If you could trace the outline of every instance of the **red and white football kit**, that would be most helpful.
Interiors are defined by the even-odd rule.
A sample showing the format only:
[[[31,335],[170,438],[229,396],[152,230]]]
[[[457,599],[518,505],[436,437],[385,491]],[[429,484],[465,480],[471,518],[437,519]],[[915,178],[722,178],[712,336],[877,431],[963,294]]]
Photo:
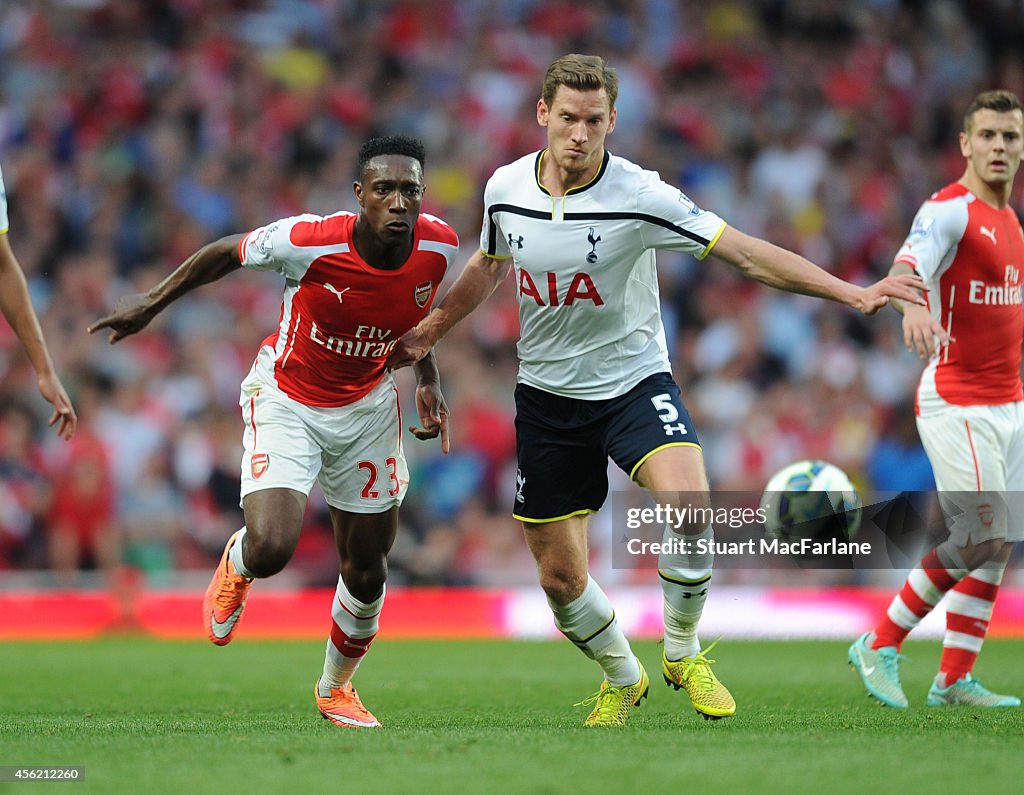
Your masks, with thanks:
[[[954,340],[931,358],[921,377],[916,400],[918,430],[933,467],[939,492],[956,495],[961,514],[953,522],[953,533],[960,543],[999,537],[1024,540],[1024,516],[1013,512],[1007,525],[1005,500],[1024,491],[1024,398],[1020,373],[1024,323],[1021,274],[1024,267],[1024,232],[1012,208],[997,209],[977,198],[963,184],[953,183],[934,194],[919,210],[911,230],[894,261],[909,264],[926,281],[928,309]]]
[[[278,330],[264,340],[252,369],[242,385],[240,401],[245,425],[241,496],[261,489],[285,487],[307,493],[317,479],[330,506],[361,513],[378,513],[402,502],[409,477],[401,442],[401,421],[397,389],[384,364],[399,338],[425,316],[459,245],[457,235],[443,220],[421,213],[415,227],[412,254],[402,266],[391,271],[372,267],[361,258],[351,241],[356,215],[344,212],[326,217],[303,215],[277,221],[246,234],[239,246],[240,261],[246,268],[279,272],[286,282]]]

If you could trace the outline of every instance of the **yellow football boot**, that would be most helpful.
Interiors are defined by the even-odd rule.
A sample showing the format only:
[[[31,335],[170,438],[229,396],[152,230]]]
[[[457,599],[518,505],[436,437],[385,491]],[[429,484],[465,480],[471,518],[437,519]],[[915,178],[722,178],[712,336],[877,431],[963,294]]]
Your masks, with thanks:
[[[734,715],[736,711],[736,703],[728,690],[718,679],[710,667],[716,662],[706,657],[707,653],[711,651],[718,642],[717,640],[695,656],[684,658],[678,661],[669,661],[663,651],[662,669],[665,682],[676,690],[685,689],[695,710],[706,719],[718,719]]]
[[[584,726],[620,726],[625,725],[633,708],[639,705],[640,701],[648,696],[649,686],[649,676],[641,663],[640,668],[641,675],[637,683],[628,686],[616,687],[612,686],[606,681],[602,682],[600,690],[574,706],[588,706],[595,703],[594,708],[584,722]]]

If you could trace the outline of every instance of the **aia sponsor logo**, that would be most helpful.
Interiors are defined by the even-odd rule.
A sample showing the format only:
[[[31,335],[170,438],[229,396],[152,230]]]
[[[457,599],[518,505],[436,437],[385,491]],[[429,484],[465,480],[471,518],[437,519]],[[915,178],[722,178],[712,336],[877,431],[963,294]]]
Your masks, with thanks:
[[[251,463],[251,473],[254,479],[258,479],[266,472],[269,467],[269,454],[264,452],[252,454]]]
[[[605,302],[590,275],[584,272],[574,273],[563,298],[559,298],[561,289],[555,273],[551,272],[545,273],[544,285],[546,289],[543,293],[527,270],[519,270],[519,294],[524,299],[528,296],[533,299],[538,306],[570,306],[578,301],[590,301],[596,306],[602,306]]]
[[[433,292],[433,282],[431,281],[417,285],[414,290],[414,298],[416,305],[420,308],[424,308],[429,301]]]

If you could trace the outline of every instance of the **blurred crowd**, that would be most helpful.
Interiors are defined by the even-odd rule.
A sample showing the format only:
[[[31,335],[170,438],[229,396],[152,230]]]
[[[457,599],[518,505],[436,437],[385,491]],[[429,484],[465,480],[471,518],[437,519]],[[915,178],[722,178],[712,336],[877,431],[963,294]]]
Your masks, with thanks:
[[[0,574],[38,569],[59,586],[82,583],[81,571],[105,571],[123,588],[139,577],[154,585],[174,585],[182,571],[208,570],[242,519],[237,500],[242,432],[237,389],[262,339],[276,327],[283,283],[273,275],[238,272],[177,302],[146,331],[113,347],[84,331],[124,294],[149,288],[206,241],[293,214],[357,209],[351,188],[358,145],[374,134],[405,133],[420,137],[428,147],[426,210],[448,219],[462,238],[461,264],[478,245],[483,183],[494,168],[544,144],[533,113],[544,68],[566,51],[600,53],[618,70],[621,88],[611,150],[654,170],[738,228],[795,250],[848,280],[864,284],[884,276],[920,202],[964,170],[956,139],[963,112],[977,91],[999,87],[1024,95],[1024,7],[1016,0],[747,0],[433,0],[394,2],[383,0],[5,0],[0,7],[0,157],[9,197],[11,244],[27,275],[52,353],[81,418],[78,435],[65,444],[44,426],[47,410],[14,334],[0,322]],[[865,318],[834,304],[780,293],[745,280],[721,262],[668,254],[658,260],[673,367],[702,440],[713,489],[759,492],[772,471],[800,457],[822,457],[846,469],[864,489],[923,490],[933,483],[913,422],[912,395],[922,363],[903,349],[896,312]],[[513,406],[517,318],[511,282],[441,344],[438,354],[453,421],[453,454],[406,437],[413,479],[390,576],[397,583],[504,585],[534,583],[533,565],[510,511],[515,484]],[[325,505],[315,491],[299,550],[286,572],[301,585],[330,585],[338,577]],[[594,556],[606,554],[613,530],[601,519],[594,524]],[[403,396],[411,404],[411,377],[402,372]],[[1024,212],[1020,179],[1013,206]],[[612,488],[630,488],[617,473]]]

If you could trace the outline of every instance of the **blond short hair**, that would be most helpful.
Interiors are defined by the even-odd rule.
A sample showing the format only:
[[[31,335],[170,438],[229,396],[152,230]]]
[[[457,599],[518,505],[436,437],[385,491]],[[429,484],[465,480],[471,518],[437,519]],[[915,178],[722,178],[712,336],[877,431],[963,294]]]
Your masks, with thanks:
[[[557,59],[547,68],[542,85],[542,100],[550,107],[559,86],[565,86],[575,90],[584,91],[604,89],[609,101],[609,108],[614,109],[618,93],[618,76],[615,70],[607,65],[604,59],[598,56],[578,54],[568,54]]]

